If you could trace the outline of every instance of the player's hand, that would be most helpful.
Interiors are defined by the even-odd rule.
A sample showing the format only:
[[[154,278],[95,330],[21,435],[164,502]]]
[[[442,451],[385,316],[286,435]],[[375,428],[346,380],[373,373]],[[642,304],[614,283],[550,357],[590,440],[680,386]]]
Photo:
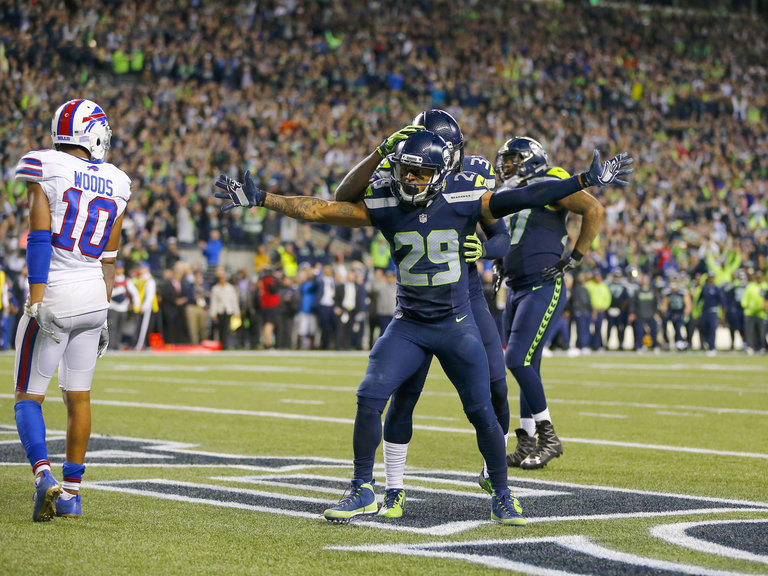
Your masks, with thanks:
[[[581,174],[581,180],[585,188],[593,186],[606,186],[614,184],[624,187],[629,185],[629,182],[620,178],[633,172],[633,168],[625,168],[634,162],[633,158],[626,152],[620,154],[603,163],[600,162],[600,158],[599,151],[595,148],[592,162],[589,170]]]
[[[399,142],[406,139],[413,134],[426,129],[424,126],[416,125],[408,125],[392,134],[379,145],[376,150],[382,158],[383,158],[392,153]]]
[[[246,207],[255,206],[263,206],[266,198],[266,193],[256,186],[250,176],[250,172],[247,169],[244,174],[244,179],[243,184],[223,174],[219,176],[219,178],[214,185],[227,193],[216,192],[214,197],[232,201],[228,204],[222,206],[221,210],[226,211],[238,206]]]
[[[493,262],[492,268],[493,280],[493,288],[494,294],[497,294],[501,287],[503,278],[503,259],[498,259]]]
[[[57,343],[61,342],[60,337],[54,333],[54,328],[62,329],[64,325],[41,301],[30,305],[27,301],[25,304],[25,314],[35,319],[43,335],[49,337]]]
[[[475,234],[473,234],[465,237],[463,256],[466,262],[470,264],[475,262],[484,256],[484,249],[483,244],[479,237]]]
[[[106,322],[105,322],[101,329],[99,340],[98,350],[97,354],[97,358],[101,358],[106,354],[109,344],[109,335],[108,326]]]
[[[555,265],[545,268],[542,272],[542,278],[545,280],[554,280],[563,276],[567,272],[579,266],[581,263],[583,256],[578,251],[574,250],[571,255],[558,261]]]

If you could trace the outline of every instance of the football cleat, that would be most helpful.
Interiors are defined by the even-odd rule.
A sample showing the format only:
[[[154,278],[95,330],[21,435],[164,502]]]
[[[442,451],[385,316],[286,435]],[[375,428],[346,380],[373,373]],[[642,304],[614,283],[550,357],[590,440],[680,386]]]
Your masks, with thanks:
[[[512,494],[510,490],[506,489],[492,495],[492,507],[491,518],[496,522],[505,525],[509,525],[522,526],[526,524],[522,508],[518,501]]]
[[[325,519],[335,522],[347,522],[353,517],[359,515],[369,515],[378,513],[378,507],[373,489],[372,483],[365,483],[360,480],[354,479],[351,483],[349,491],[339,502],[337,506],[325,510],[324,515]]]
[[[480,488],[492,496],[493,494],[493,489],[489,477],[485,475],[485,471],[482,469],[478,477],[478,484]]]
[[[378,512],[378,515],[387,518],[398,518],[403,517],[406,497],[405,490],[401,488],[399,489],[387,489],[381,507]]]
[[[528,435],[524,429],[519,428],[515,430],[517,437],[517,446],[514,452],[507,455],[507,463],[509,467],[520,467],[522,461],[537,448],[537,443],[536,438]]]
[[[37,480],[33,497],[34,506],[33,509],[33,521],[50,521],[55,514],[54,501],[61,493],[61,486],[48,470],[44,470],[42,474]]]
[[[552,423],[548,420],[544,420],[536,423],[537,436],[538,438],[535,450],[526,456],[519,465],[524,469],[536,469],[544,467],[551,460],[563,454],[563,448],[561,443],[554,430]]]
[[[66,499],[59,497],[54,500],[55,515],[61,517],[66,517],[79,518],[82,514],[81,497],[79,493],[71,498]]]

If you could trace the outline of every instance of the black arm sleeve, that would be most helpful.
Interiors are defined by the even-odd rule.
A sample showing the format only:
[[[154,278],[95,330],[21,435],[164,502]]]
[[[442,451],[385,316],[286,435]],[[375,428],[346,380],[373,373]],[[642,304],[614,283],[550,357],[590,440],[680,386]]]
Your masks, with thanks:
[[[536,183],[520,188],[513,189],[501,188],[494,192],[489,201],[489,207],[493,218],[499,218],[524,209],[542,207],[556,202],[578,191],[583,189],[578,176],[574,176],[563,180],[551,180]]]

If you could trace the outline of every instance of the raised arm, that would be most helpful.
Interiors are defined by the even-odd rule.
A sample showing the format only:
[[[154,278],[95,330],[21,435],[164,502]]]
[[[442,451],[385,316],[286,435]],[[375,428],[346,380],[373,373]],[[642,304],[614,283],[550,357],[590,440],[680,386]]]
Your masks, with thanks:
[[[374,151],[351,169],[344,177],[334,192],[335,201],[352,202],[357,202],[361,200],[372,176],[382,159],[378,151]]]
[[[347,173],[335,190],[334,197],[336,201],[355,202],[361,201],[372,176],[383,159],[394,150],[397,143],[405,139],[412,134],[424,129],[424,126],[408,125],[386,138],[375,150],[356,165]]]
[[[214,185],[226,193],[216,193],[215,197],[232,201],[222,207],[223,212],[237,206],[248,207],[254,206],[258,207],[262,206],[266,208],[300,220],[351,227],[365,226],[371,224],[367,209],[363,202],[333,202],[311,197],[300,196],[286,197],[276,195],[265,192],[256,187],[251,178],[248,170],[244,175],[244,180],[242,184],[224,175],[220,176]]]

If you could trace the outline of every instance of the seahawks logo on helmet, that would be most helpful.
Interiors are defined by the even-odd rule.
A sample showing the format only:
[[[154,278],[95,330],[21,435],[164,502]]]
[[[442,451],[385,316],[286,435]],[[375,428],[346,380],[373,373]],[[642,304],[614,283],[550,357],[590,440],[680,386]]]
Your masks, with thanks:
[[[496,158],[496,171],[505,181],[515,177],[521,182],[545,173],[548,165],[548,155],[543,146],[536,140],[526,137],[515,137],[506,141],[498,151]],[[508,166],[507,160],[511,160],[511,166]]]

